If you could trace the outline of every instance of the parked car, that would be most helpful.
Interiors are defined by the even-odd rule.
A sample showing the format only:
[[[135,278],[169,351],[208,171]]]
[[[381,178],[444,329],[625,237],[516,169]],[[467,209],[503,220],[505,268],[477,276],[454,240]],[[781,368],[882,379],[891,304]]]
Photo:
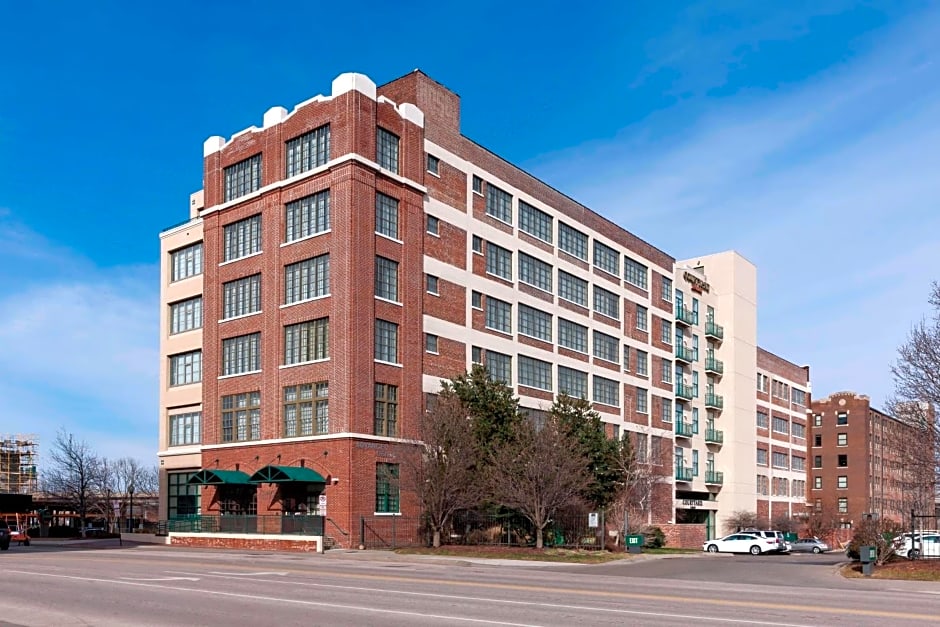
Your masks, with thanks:
[[[916,559],[920,557],[940,557],[940,533],[926,533],[916,534],[911,538],[911,534],[906,534],[900,546],[896,545],[895,553],[901,557],[912,559]]]
[[[777,537],[767,538],[750,533],[741,532],[727,536],[723,538],[706,541],[703,545],[703,551],[714,553],[719,552],[742,553],[749,553],[753,555],[779,551]]]
[[[0,550],[8,550],[10,546],[11,538],[10,532],[8,524],[4,521],[0,520]]]
[[[742,532],[755,535],[767,539],[775,539],[777,545],[776,552],[783,553],[788,553],[791,549],[791,545],[786,541],[784,532],[773,530],[765,530],[747,529]]]
[[[15,524],[9,526],[11,541],[14,541],[21,545],[30,546],[30,538],[26,531]]]
[[[831,547],[817,538],[803,538],[791,543],[791,551],[796,552],[810,552],[816,554],[824,553],[829,551]]]

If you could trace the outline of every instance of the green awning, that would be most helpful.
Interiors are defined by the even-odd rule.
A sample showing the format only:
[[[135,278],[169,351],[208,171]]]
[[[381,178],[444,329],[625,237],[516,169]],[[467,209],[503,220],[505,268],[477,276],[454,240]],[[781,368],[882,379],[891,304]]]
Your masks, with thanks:
[[[251,482],[248,474],[244,472],[235,470],[202,469],[189,479],[188,483],[196,485],[250,485]]]
[[[268,465],[260,469],[251,476],[249,481],[253,483],[284,483],[288,482],[309,483],[317,483],[325,485],[326,479],[314,470],[305,467]]]

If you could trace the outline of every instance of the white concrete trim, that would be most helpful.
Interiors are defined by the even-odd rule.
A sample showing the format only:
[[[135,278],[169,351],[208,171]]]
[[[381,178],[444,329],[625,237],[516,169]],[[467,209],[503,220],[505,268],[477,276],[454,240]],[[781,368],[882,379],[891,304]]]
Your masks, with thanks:
[[[246,318],[262,314],[262,309],[257,311],[253,312],[236,316],[229,318],[225,318],[218,320],[218,324],[221,324],[227,322]]]
[[[281,243],[279,246],[281,248],[294,244],[312,239],[321,236],[331,233],[332,229],[330,228],[323,231],[317,232],[309,235],[294,239],[290,241]]]
[[[325,299],[331,297],[330,293],[327,294],[297,301],[290,303],[279,305],[279,309],[283,309],[303,304]]]
[[[285,444],[309,441],[317,441],[341,439],[351,439],[390,443],[409,444],[418,444],[419,442],[408,439],[349,432],[337,432],[339,433],[322,434],[285,438],[278,438],[240,441],[227,443],[211,444],[203,444],[202,451],[232,448],[246,448],[256,446],[267,446],[273,444]]]
[[[358,91],[372,100],[376,100],[376,84],[365,74],[349,72],[340,74],[332,81],[331,88],[331,98],[335,98],[350,91]]]
[[[279,370],[309,365],[329,362],[331,358],[323,358],[325,359],[320,359],[294,363],[292,364],[287,364],[279,365],[278,368]]]
[[[260,369],[256,370],[238,373],[226,375],[221,375],[217,377],[217,380],[221,380],[244,376],[261,373],[263,371]]]
[[[159,235],[160,239],[164,239],[170,237],[193,227],[201,225],[203,221],[201,217],[193,218],[186,222],[163,231]],[[197,243],[196,241],[191,243]]]
[[[279,106],[274,106],[267,110],[263,117],[263,128],[267,129],[280,123],[285,119],[288,113],[286,108]]]
[[[389,303],[389,304],[401,307],[403,306],[403,303],[399,301],[395,301],[378,296],[374,296],[374,299],[382,302]]]

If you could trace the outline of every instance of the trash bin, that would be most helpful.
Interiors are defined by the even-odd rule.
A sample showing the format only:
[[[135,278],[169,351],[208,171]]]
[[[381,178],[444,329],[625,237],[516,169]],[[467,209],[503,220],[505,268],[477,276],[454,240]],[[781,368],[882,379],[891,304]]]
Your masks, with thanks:
[[[643,535],[628,535],[626,538],[627,551],[632,554],[637,554],[642,553],[642,549],[645,539]]]

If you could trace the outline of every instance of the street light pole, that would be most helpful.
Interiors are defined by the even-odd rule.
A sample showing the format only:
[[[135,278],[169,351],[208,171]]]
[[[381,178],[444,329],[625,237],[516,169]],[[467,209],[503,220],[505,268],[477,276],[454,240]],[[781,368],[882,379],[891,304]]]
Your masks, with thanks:
[[[134,487],[132,484],[129,488],[129,495],[130,499],[129,508],[129,527],[128,532],[131,533],[133,532],[133,505]]]

